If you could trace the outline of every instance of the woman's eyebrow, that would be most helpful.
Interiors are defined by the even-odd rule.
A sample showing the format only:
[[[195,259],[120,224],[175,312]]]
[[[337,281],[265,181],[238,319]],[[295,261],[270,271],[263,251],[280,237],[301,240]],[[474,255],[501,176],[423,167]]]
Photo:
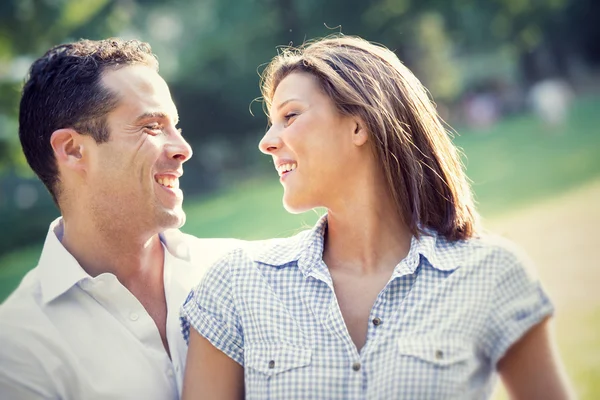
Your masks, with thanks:
[[[286,105],[287,104],[293,101],[300,101],[299,99],[295,98],[291,98],[282,102],[277,106],[274,108],[279,109],[280,109]]]

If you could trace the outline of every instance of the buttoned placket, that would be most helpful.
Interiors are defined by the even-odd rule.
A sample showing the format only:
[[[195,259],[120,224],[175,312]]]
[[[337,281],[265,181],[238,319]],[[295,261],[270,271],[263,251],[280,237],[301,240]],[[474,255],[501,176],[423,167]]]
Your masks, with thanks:
[[[331,276],[325,263],[321,260],[317,269],[312,271],[311,276],[325,284],[319,285],[320,290],[329,290],[331,294],[326,318],[322,319],[324,326],[336,337],[342,342],[347,353],[348,366],[347,369],[347,392],[345,397],[349,399],[360,399],[364,398],[364,391],[366,375],[360,355],[354,343],[351,338],[341,312],[335,293]]]
[[[174,390],[178,391],[178,387],[173,366],[165,349],[154,321],[136,297],[118,281],[115,275],[109,273],[105,273],[93,278],[87,278],[80,282],[79,286],[97,301],[113,315],[118,318],[122,325],[128,329],[143,345],[153,350],[147,353],[163,366],[165,374],[169,377]]]
[[[189,292],[180,283],[181,277],[177,275],[179,268],[184,269],[193,267],[187,263],[174,257],[165,249],[164,279],[165,289],[165,295],[167,302],[167,328],[166,332],[171,354],[171,361],[166,375],[175,383],[181,396],[183,372],[185,358],[185,354],[180,354],[178,350],[187,349],[182,335],[179,329],[179,310]],[[178,327],[174,329],[168,329],[171,327]]]
[[[361,399],[365,397],[367,392],[368,361],[370,353],[376,348],[379,337],[385,336],[377,334],[377,330],[381,331],[385,320],[389,318],[399,318],[393,310],[388,310],[386,306],[386,297],[394,294],[389,291],[393,283],[404,276],[414,273],[419,264],[420,256],[418,252],[410,253],[410,254],[397,265],[388,281],[379,294],[370,312],[367,340],[360,353],[351,338],[340,309],[334,289],[332,279],[327,266],[322,259],[313,259],[309,275],[325,284],[318,285],[321,290],[329,290],[332,294],[326,318],[320,319],[328,330],[342,341],[348,355],[348,392],[346,397],[350,399]],[[399,293],[404,299],[413,285],[404,293]],[[313,305],[313,310],[319,309],[317,305]],[[323,298],[323,296],[316,297]]]
[[[359,355],[359,361],[354,363],[352,367],[354,371],[361,372],[362,384],[361,389],[361,394],[365,397],[367,392],[368,372],[368,364],[372,358],[371,355],[380,343],[388,333],[389,328],[383,324],[387,321],[391,322],[396,320],[400,317],[396,309],[391,305],[390,296],[400,296],[399,303],[403,302],[407,295],[410,291],[414,282],[402,291],[400,280],[413,273],[418,264],[419,256],[403,260],[397,265],[388,281],[377,297],[371,310],[369,318],[369,323],[367,331],[367,339]]]

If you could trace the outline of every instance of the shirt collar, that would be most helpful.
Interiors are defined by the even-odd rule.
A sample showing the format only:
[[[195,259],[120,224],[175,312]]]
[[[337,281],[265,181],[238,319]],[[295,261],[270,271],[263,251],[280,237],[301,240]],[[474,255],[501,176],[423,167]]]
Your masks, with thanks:
[[[61,243],[64,231],[62,216],[51,222],[38,265],[43,302],[48,303],[60,296],[82,280],[92,278],[80,265],[77,260],[73,257]],[[191,256],[188,241],[185,234],[178,230],[171,229],[159,235],[161,240],[170,254],[175,258],[184,261],[191,261]]]
[[[313,228],[288,239],[279,239],[268,241],[266,246],[262,247],[252,259],[257,262],[275,267],[282,267],[297,261],[298,267],[305,276],[309,275],[312,270],[321,265],[324,243],[324,236],[327,225],[327,213],[318,220]],[[409,253],[405,259],[399,264],[396,270],[400,270],[404,273],[413,273],[421,262],[421,257],[425,258],[432,267],[442,271],[451,271],[457,268],[459,264],[456,250],[459,242],[450,242],[440,237],[433,230],[427,230],[418,238],[412,237]]]
[[[435,231],[427,229],[417,238],[413,236],[411,243],[411,249],[407,258],[418,256],[419,260],[423,258],[434,268],[441,271],[451,271],[457,269],[460,263],[456,253],[457,248],[461,247],[460,242],[451,242],[438,235]]]
[[[318,221],[312,229],[304,231],[293,237],[284,239],[274,239],[263,242],[258,248],[254,247],[252,259],[256,262],[276,267],[282,267],[292,263],[297,262],[299,268],[305,276],[309,274],[312,269],[322,258],[324,239],[324,235],[327,224],[327,216],[325,213]]]
[[[62,218],[59,217],[51,223],[48,232],[43,248],[38,266],[43,301],[46,303],[50,302],[64,293],[80,281],[90,277],[83,269],[76,260],[65,248],[61,242],[63,236],[64,228]]]

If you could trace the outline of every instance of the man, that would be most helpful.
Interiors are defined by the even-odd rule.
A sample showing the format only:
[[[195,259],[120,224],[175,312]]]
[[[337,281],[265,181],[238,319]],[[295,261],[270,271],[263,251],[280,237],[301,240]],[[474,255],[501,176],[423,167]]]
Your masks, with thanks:
[[[186,350],[179,328],[179,309],[191,287],[197,283],[203,270],[237,242],[231,240],[193,239],[171,228],[179,228],[185,220],[179,183],[183,165],[193,153],[177,128],[178,114],[166,83],[157,73],[158,63],[149,46],[142,42],[111,39],[99,41],[84,41],[54,47],[33,64],[22,93],[19,134],[24,153],[31,167],[47,187],[63,215],[51,224],[38,266],[27,275],[19,287],[0,308],[0,397],[8,399],[177,399],[179,395]]]

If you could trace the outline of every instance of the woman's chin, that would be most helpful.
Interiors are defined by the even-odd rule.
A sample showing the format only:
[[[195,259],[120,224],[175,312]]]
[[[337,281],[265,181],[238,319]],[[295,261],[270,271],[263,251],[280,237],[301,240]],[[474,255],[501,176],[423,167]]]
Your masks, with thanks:
[[[285,195],[283,198],[283,203],[284,209],[288,212],[292,214],[298,214],[306,212],[311,210],[316,207],[300,201],[296,199],[287,198]]]

